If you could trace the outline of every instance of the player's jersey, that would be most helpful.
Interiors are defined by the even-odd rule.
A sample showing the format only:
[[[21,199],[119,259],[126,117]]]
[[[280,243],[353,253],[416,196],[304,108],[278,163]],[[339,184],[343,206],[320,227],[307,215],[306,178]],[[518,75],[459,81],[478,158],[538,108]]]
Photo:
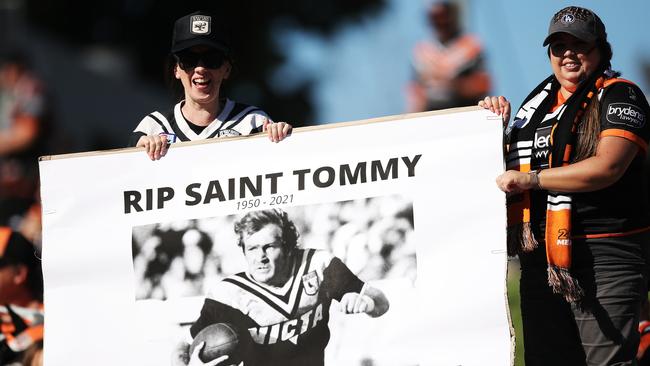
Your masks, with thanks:
[[[35,343],[43,339],[43,313],[42,309],[33,309],[10,306],[0,306],[0,365],[6,365],[18,360],[22,353]]]
[[[245,366],[260,365],[302,365],[323,365],[324,350],[329,340],[329,310],[332,299],[340,300],[346,292],[360,292],[363,284],[339,259],[324,251],[308,249],[294,251],[295,259],[292,278],[281,288],[275,288],[256,282],[247,273],[239,273],[228,277],[215,286],[206,299],[199,318],[191,328],[192,337],[208,325],[222,322],[231,323],[241,332],[248,332],[252,340],[252,347],[245,360]]]
[[[642,91],[635,85],[623,79],[613,79],[606,82],[605,87],[599,91],[601,136],[615,136],[627,139],[639,147],[639,152],[620,179],[609,187],[592,192],[572,193],[572,231],[576,237],[603,237],[624,234],[650,227],[649,207],[647,187],[642,184],[644,171],[643,165],[650,138],[650,125],[647,120],[650,111],[650,107]],[[564,104],[548,113],[537,129],[532,150],[531,169],[548,168],[548,155],[551,147],[550,138],[552,124],[566,109]],[[546,203],[546,191],[531,191],[533,222],[537,222],[535,236],[544,237]]]
[[[262,131],[264,119],[269,117],[266,113],[257,107],[235,102],[227,98],[222,110],[215,120],[205,127],[196,126],[187,121],[181,111],[183,101],[175,105],[173,109],[164,113],[156,111],[144,117],[133,132],[130,141],[130,146],[136,146],[138,140],[141,136],[150,135],[166,135],[169,142],[202,140],[227,136],[241,136]]]

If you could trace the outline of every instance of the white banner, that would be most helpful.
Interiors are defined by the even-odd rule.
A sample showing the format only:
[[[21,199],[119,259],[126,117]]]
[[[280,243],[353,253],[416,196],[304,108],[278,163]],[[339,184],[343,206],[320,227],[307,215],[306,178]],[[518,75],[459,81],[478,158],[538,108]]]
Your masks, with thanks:
[[[46,157],[40,162],[43,211],[43,256],[46,320],[45,365],[170,365],[173,351],[182,339],[190,341],[188,329],[197,319],[206,297],[233,274],[249,272],[232,225],[247,212],[281,208],[299,232],[298,248],[312,248],[340,259],[353,274],[386,296],[390,309],[378,318],[362,314],[345,314],[336,301],[321,304],[330,317],[305,313],[302,304],[286,311],[284,323],[258,324],[249,328],[255,343],[264,343],[270,353],[281,343],[301,354],[301,341],[325,322],[331,335],[319,357],[328,365],[510,365],[511,343],[506,301],[505,199],[493,180],[504,169],[501,157],[501,121],[490,113],[473,107],[298,129],[284,141],[274,145],[263,136],[174,144],[162,160],[151,162],[142,150],[134,149]],[[302,301],[319,292],[319,277],[302,276]]]

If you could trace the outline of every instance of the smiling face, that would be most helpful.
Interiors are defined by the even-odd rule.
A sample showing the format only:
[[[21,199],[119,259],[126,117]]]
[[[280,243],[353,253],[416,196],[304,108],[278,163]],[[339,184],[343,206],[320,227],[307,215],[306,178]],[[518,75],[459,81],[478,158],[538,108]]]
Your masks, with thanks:
[[[207,46],[195,46],[187,50],[182,51],[180,54],[184,53],[189,54],[194,61],[187,64],[183,62],[183,57],[180,57],[174,69],[174,76],[182,83],[186,102],[191,102],[204,105],[213,103],[218,104],[220,87],[223,81],[229,77],[231,69],[231,65],[229,61],[225,60],[221,65],[215,68],[210,68],[214,66],[201,57],[209,57],[210,53],[219,52]]]
[[[550,62],[554,74],[561,86],[561,91],[565,97],[569,97],[577,88],[580,82],[585,79],[598,68],[602,57],[599,49],[594,42],[589,43],[581,40],[576,37],[566,33],[559,33],[550,41]]]
[[[244,253],[248,266],[249,274],[257,281],[269,285],[279,287],[285,284],[290,276],[291,266],[291,258],[290,254],[283,244],[281,228],[275,224],[267,224],[258,231],[249,235],[244,236],[243,240],[244,244]]]

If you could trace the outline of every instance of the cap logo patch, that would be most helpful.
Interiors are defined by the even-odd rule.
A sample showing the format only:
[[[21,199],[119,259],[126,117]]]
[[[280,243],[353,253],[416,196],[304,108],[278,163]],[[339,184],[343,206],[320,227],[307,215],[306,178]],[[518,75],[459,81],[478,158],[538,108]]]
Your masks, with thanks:
[[[195,34],[203,35],[210,34],[211,30],[211,17],[202,15],[195,15],[190,17],[190,33]]]
[[[571,6],[561,10],[554,15],[552,19],[553,23],[561,22],[565,24],[569,24],[573,23],[576,19],[582,21],[587,22],[594,19],[594,14],[587,9],[582,8],[573,6]]]
[[[562,16],[561,21],[562,23],[566,24],[570,24],[574,22],[575,20],[575,18],[573,14],[566,14]]]

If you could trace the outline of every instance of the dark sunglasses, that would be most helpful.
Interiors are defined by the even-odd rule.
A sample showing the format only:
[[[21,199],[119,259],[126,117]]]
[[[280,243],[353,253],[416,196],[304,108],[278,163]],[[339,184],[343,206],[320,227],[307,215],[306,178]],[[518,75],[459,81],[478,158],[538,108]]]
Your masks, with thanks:
[[[222,66],[227,59],[224,53],[219,51],[211,51],[198,53],[189,51],[182,51],[173,55],[180,68],[186,71],[194,69],[196,67],[200,64],[205,67],[211,69],[216,69]]]
[[[567,50],[572,50],[574,53],[579,54],[587,55],[593,51],[596,47],[596,43],[589,43],[581,41],[576,42],[572,42],[568,43],[562,42],[552,42],[550,45],[550,50],[553,55],[557,57],[563,56]]]

